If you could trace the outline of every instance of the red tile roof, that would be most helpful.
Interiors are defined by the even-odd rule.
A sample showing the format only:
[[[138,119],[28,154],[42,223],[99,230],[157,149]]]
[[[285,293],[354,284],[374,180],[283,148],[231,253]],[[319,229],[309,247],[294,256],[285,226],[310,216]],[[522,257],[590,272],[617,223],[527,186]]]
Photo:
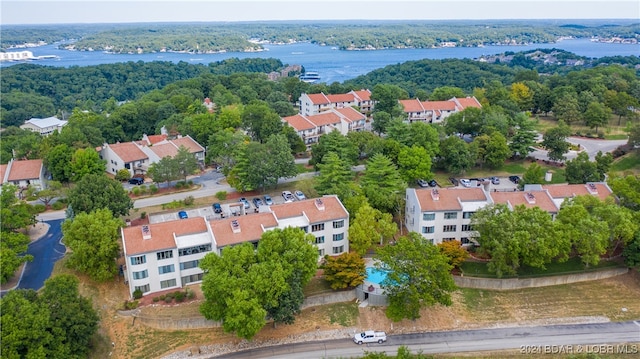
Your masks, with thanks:
[[[6,164],[0,164],[0,182],[1,184],[4,180],[4,179],[8,165]]]
[[[604,183],[593,183],[594,186],[597,193],[593,193],[589,191],[588,184],[559,184],[543,185],[542,188],[548,191],[552,198],[566,198],[590,194],[596,195],[602,200],[603,200],[610,196],[612,192],[608,186]]]
[[[437,211],[458,210],[462,210],[462,206],[460,205],[460,201],[465,202],[488,201],[487,197],[484,191],[480,188],[441,188],[436,190],[438,191],[438,200],[434,200],[432,193],[432,189],[417,189],[416,192],[421,211]]]
[[[473,107],[480,108],[482,107],[478,100],[474,97],[468,97],[464,98],[455,98],[462,107],[463,108],[461,110],[468,107]]]
[[[143,239],[142,230],[142,226],[126,227],[122,229],[125,253],[127,255],[132,255],[158,251],[177,247],[175,242],[174,235],[179,236],[190,234],[204,233],[208,231],[205,218],[203,217],[194,217],[190,218],[177,220],[151,224],[148,225],[150,230],[151,235],[151,239]]]
[[[320,93],[316,94],[306,94],[314,105],[328,104],[331,102],[323,93]]]
[[[260,213],[256,214],[250,214],[243,216],[239,216],[231,217],[220,220],[213,220],[209,222],[218,248],[248,242],[254,242],[260,239],[265,230],[277,227],[277,221],[273,213]],[[239,231],[235,234],[230,223],[235,220],[238,224]]]
[[[371,91],[367,90],[358,90],[356,91],[351,91],[356,97],[360,99],[360,101],[370,101],[371,99]]]
[[[21,160],[12,162],[8,178],[7,181],[15,181],[33,179],[39,179],[42,169],[43,163],[42,159],[36,159],[34,160]]]
[[[424,108],[422,107],[422,103],[417,99],[411,99],[409,100],[399,100],[400,103],[404,110],[404,112],[409,113],[424,112]]]
[[[505,204],[509,203],[514,207],[520,205],[524,205],[528,208],[538,207],[541,209],[550,213],[557,213],[558,209],[552,199],[546,191],[531,191],[527,192],[517,191],[515,192],[492,192],[491,195],[495,203]],[[534,196],[532,202],[527,201],[527,196],[529,193]]]
[[[297,115],[281,118],[297,131],[301,131],[313,129],[317,127],[304,116],[300,114],[297,114]]]
[[[148,135],[147,138],[150,144],[155,144],[163,141],[167,139],[167,135]]]
[[[125,143],[121,143],[109,144],[108,147],[120,158],[126,163],[130,163],[136,161],[148,159],[148,156],[133,142],[127,142]]]
[[[340,117],[332,111],[327,111],[322,113],[307,117],[307,119],[313,123],[317,126],[321,126],[335,124],[340,123],[341,121]]]
[[[331,103],[350,102],[355,102],[355,98],[353,94],[348,93],[346,94],[333,94],[327,95],[327,97]]]
[[[310,223],[316,223],[325,222],[331,220],[346,218],[348,217],[348,213],[341,204],[337,198],[337,196],[326,196],[319,198],[324,206],[324,210],[320,210],[316,205],[316,199],[310,199],[288,203],[274,205],[270,207],[272,211],[278,219],[296,217],[301,216],[303,212],[309,219]]]
[[[186,147],[189,151],[191,153],[196,153],[204,151],[204,148],[194,140],[194,139],[187,135],[180,138],[174,139],[169,142],[172,142],[178,149],[181,145],[182,146]]]
[[[352,107],[345,107],[347,108],[336,109],[336,111],[340,113],[344,118],[350,122],[352,122],[366,119],[366,117],[361,113]]]
[[[154,145],[149,147],[159,158],[170,157],[174,157],[178,152],[178,148],[176,148],[173,144],[166,142],[168,143],[162,143]]]
[[[454,111],[456,108],[456,104],[452,101],[425,101],[421,103],[423,104],[422,105],[425,110],[431,110],[450,111]]]

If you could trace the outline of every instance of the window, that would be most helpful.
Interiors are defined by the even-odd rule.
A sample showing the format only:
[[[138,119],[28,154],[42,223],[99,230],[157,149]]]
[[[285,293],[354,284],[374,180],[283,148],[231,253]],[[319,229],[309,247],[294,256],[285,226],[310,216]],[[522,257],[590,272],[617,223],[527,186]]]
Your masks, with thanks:
[[[456,219],[457,217],[457,212],[445,212],[444,215],[444,219]]]
[[[148,277],[148,273],[147,270],[142,270],[144,271],[133,272],[133,279],[143,279]]]
[[[320,223],[322,224],[316,224],[312,225],[312,232],[315,232],[324,230],[324,223]]]
[[[339,246],[337,247],[333,247],[333,254],[339,254],[343,252],[344,250],[344,246]]]
[[[131,257],[131,264],[134,265],[142,264],[146,263],[146,257],[145,255],[141,255],[143,256]]]
[[[443,242],[447,242],[455,240],[455,238],[443,238],[442,240]]]
[[[431,221],[435,219],[435,213],[423,213],[423,220],[427,221]]]
[[[464,225],[463,224],[461,230],[464,231],[472,231],[474,230],[472,225],[468,224]]]
[[[191,247],[187,248],[179,249],[179,256],[183,256],[188,255],[200,253],[207,252],[211,251],[211,244],[205,244],[207,245],[203,245]]]
[[[463,218],[466,219],[470,219],[475,212],[463,212]]]
[[[173,258],[173,251],[171,250],[166,250],[168,251],[157,252],[157,259],[160,260],[164,259]]]
[[[176,280],[175,278],[173,279],[165,280],[160,282],[160,287],[164,289],[164,288],[175,287],[176,285]]]
[[[308,233],[308,226],[303,226],[305,227],[300,227],[300,229],[301,229],[306,233]]]
[[[462,237],[461,239],[461,243],[464,244],[469,244],[470,242],[469,238],[467,237]]]
[[[318,252],[319,257],[324,257],[325,253],[325,250],[323,249],[319,249]]]
[[[426,234],[429,233],[434,233],[435,227],[433,226],[429,227],[422,227],[422,233]]]
[[[319,236],[321,237],[316,237],[315,242],[315,244],[321,244],[325,242],[325,237],[323,236]]]
[[[198,267],[199,263],[199,260],[194,260],[192,261],[184,262],[180,263],[180,269],[183,270],[194,268]]]
[[[456,225],[447,225],[443,226],[443,232],[455,232],[456,230]]]
[[[158,267],[159,273],[160,274],[170,273],[175,271],[174,265],[172,263],[171,265],[167,265]]]
[[[147,285],[137,286],[136,287],[135,285],[134,290],[139,290],[143,293],[148,292],[150,291],[150,287],[149,284],[145,284]]]
[[[202,281],[203,275],[203,273],[198,273],[200,274],[195,274],[187,276],[185,276],[181,278],[182,284],[183,285],[194,282]]]
[[[344,239],[344,233],[340,233],[338,234],[334,234],[333,237],[333,241],[340,241]]]
[[[334,221],[333,224],[333,228],[336,229],[344,227],[344,220],[339,220],[341,221]]]

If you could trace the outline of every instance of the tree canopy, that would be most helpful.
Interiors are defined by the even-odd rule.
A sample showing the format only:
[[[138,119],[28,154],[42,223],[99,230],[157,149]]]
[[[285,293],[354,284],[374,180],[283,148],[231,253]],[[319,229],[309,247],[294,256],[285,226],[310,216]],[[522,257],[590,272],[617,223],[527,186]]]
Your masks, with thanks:
[[[128,214],[130,209],[133,208],[133,203],[122,186],[118,181],[109,178],[103,173],[101,174],[89,174],[83,177],[69,192],[68,200],[70,205],[75,213],[83,212],[88,213],[96,210],[105,208],[110,210],[114,216],[123,216]]]

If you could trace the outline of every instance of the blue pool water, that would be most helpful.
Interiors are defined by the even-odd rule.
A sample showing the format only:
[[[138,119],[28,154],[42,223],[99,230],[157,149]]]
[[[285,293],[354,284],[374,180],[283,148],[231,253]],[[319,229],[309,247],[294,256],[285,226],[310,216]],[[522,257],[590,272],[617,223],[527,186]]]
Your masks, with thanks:
[[[383,270],[379,270],[373,267],[367,267],[366,270],[367,276],[366,281],[377,284],[381,284],[386,278],[388,272]]]

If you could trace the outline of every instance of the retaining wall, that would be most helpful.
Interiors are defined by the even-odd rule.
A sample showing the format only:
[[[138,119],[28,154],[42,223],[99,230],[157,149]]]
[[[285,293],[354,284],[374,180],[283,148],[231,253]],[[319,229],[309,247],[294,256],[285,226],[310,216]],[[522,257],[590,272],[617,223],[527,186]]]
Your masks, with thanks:
[[[347,302],[352,301],[356,299],[356,295],[355,290],[348,290],[344,291],[318,295],[305,298],[303,303],[301,307],[303,309],[310,307],[329,304],[341,302]]]
[[[454,276],[454,281],[458,287],[469,288],[497,290],[510,290],[526,288],[550,286],[610,278],[628,273],[628,268],[611,268],[597,271],[555,276],[528,278],[515,278],[503,279],[483,278],[463,276]]]

